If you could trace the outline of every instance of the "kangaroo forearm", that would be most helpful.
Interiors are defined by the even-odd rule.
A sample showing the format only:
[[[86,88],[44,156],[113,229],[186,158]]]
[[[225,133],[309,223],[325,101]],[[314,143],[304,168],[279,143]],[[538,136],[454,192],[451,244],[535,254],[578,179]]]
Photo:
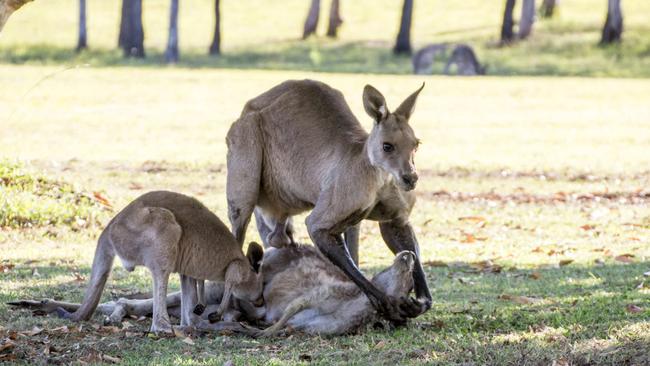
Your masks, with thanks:
[[[415,286],[416,297],[421,298],[432,299],[426,280],[426,277],[420,259],[419,245],[414,232],[410,224],[403,224],[392,221],[387,222],[382,222],[379,224],[382,237],[392,251],[395,253],[405,250],[411,251],[415,253],[415,259],[413,275]]]

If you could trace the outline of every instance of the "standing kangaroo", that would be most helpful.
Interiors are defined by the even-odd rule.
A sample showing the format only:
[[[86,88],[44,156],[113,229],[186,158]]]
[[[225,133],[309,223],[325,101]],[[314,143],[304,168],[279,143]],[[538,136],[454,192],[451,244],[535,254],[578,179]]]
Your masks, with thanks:
[[[399,324],[428,310],[431,305],[431,296],[419,258],[419,247],[408,218],[415,201],[414,190],[418,178],[414,163],[414,155],[419,142],[408,122],[422,87],[407,98],[394,112],[390,112],[381,93],[368,84],[364,89],[362,105],[375,122],[371,133],[366,132],[352,113],[340,92],[320,82],[305,80],[284,82],[248,102],[238,120],[233,123],[227,135],[227,193],[229,217],[236,240],[242,245],[252,213],[277,223],[264,242],[274,246],[281,246],[293,242],[286,227],[291,216],[313,209],[305,221],[310,237],[324,255],[344,272],[368,297],[372,305],[386,318]],[[365,218],[378,221],[383,239],[394,254],[406,250],[416,254],[413,275],[417,299],[388,296],[362,275],[349,252],[356,253],[358,223]],[[342,236],[344,232],[352,239],[345,242]]]
[[[254,302],[261,300],[263,285],[261,277],[251,265],[261,259],[263,251],[259,244],[251,243],[248,250],[248,258],[242,253],[242,248],[219,218],[194,198],[177,193],[165,191],[153,191],[145,194],[136,199],[115,216],[100,235],[92,267],[91,279],[81,306],[73,313],[69,313],[63,308],[58,309],[59,315],[76,321],[89,319],[96,309],[116,254],[121,260],[126,270],[131,271],[138,265],[146,266],[153,276],[153,317],[151,332],[172,332],[167,308],[167,292],[168,280],[171,273],[181,273],[181,325],[194,325],[197,320],[193,312],[199,298],[203,298],[202,286],[198,287],[201,293],[197,294],[197,280],[207,280],[225,283],[223,299],[217,313],[221,316],[227,310],[232,296]]]

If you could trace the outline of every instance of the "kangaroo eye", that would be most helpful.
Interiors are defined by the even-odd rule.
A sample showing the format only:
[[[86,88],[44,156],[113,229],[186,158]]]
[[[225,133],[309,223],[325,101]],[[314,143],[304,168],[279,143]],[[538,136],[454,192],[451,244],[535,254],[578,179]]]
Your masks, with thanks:
[[[384,144],[383,142],[383,151],[389,153],[393,151],[394,151],[394,145],[385,142]]]

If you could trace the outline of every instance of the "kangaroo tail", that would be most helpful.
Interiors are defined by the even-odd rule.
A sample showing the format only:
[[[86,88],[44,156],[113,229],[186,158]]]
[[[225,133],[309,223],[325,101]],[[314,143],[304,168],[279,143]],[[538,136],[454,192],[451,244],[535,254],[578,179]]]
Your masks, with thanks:
[[[82,303],[80,307],[74,313],[70,313],[62,308],[56,309],[60,317],[71,319],[72,321],[87,320],[90,318],[97,307],[103,290],[111,270],[115,255],[115,251],[109,238],[108,230],[104,230],[99,238],[92,266],[91,278]]]
[[[287,307],[284,312],[280,319],[274,324],[261,332],[260,336],[265,337],[271,337],[275,335],[282,330],[290,319],[296,314],[309,307],[310,307],[311,303],[309,295],[305,295],[293,300]]]

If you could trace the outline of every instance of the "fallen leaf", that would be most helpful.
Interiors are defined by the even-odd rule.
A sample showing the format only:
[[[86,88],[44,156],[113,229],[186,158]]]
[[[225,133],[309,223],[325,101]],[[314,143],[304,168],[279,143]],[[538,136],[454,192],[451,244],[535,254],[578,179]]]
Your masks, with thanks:
[[[121,360],[120,358],[108,355],[101,355],[102,360],[117,364],[121,362]]]
[[[430,260],[432,261],[427,261],[423,263],[425,266],[436,267],[446,267],[448,266],[446,262],[438,260]]]
[[[526,305],[538,303],[542,301],[541,299],[524,296],[502,294],[498,298],[502,300],[506,300],[514,302],[519,304],[523,304]]]
[[[28,336],[34,336],[40,334],[43,330],[44,329],[34,326],[31,331],[21,332],[21,334]]]
[[[585,224],[587,225],[584,225],[580,226],[581,229],[587,231],[592,230],[596,227],[593,225]]]
[[[117,326],[102,326],[98,329],[101,331],[109,332],[113,333],[117,333],[121,331],[120,330]]]
[[[597,266],[603,266],[605,265],[605,261],[603,259],[597,258],[599,259],[595,259],[594,262]]]
[[[483,217],[479,216],[465,216],[463,217],[459,217],[458,220],[461,221],[468,221],[479,222],[483,222],[487,220]]]
[[[615,257],[614,259],[617,261],[625,263],[631,263],[635,260],[632,259],[635,257],[633,254],[625,253],[627,254],[622,254]]]
[[[467,233],[462,233],[463,237],[461,240],[462,243],[472,243],[476,242],[476,239],[474,235]]]
[[[62,333],[69,333],[69,329],[66,325],[56,328],[50,329],[49,332]]]
[[[143,185],[140,184],[136,182],[131,182],[129,186],[129,189],[134,190],[138,190],[143,188]]]
[[[16,355],[12,353],[8,353],[10,354],[0,354],[0,361],[4,362],[16,360]]]
[[[9,263],[3,263],[1,264],[0,265],[0,272],[2,273],[6,273],[12,270],[15,266],[15,264]]]
[[[500,265],[494,263],[490,260],[484,260],[486,261],[476,262],[469,265],[475,270],[478,271],[485,273],[499,273],[502,271],[503,267]]]
[[[93,192],[93,197],[101,204],[109,208],[111,208],[113,207],[111,203],[99,192]]]
[[[629,237],[628,240],[633,241],[642,241],[637,237]]]
[[[379,349],[383,348],[386,344],[386,342],[382,340],[378,342],[374,347],[374,349]]]
[[[14,348],[15,347],[15,343],[10,340],[7,340],[6,342],[0,345],[0,352],[2,352],[10,350]]]
[[[632,304],[628,304],[626,307],[626,310],[631,313],[638,313],[643,312],[643,309],[640,307],[636,305]]]
[[[532,251],[532,252],[537,253],[542,253],[545,251],[539,246],[535,248]]]
[[[73,274],[75,277],[74,281],[79,282],[84,282],[86,281],[85,277],[84,277],[78,272],[73,272]]]
[[[551,365],[554,366],[568,366],[570,365],[569,361],[564,358],[559,358],[561,359],[555,360],[553,361]]]
[[[186,337],[181,341],[189,345],[193,345],[195,344],[193,340],[189,337]]]
[[[540,273],[536,271],[535,271],[531,273],[530,273],[529,277],[535,280],[537,280],[541,278],[542,277]]]
[[[575,261],[572,259],[564,259],[565,260],[561,260],[559,263],[560,266],[565,266]]]

